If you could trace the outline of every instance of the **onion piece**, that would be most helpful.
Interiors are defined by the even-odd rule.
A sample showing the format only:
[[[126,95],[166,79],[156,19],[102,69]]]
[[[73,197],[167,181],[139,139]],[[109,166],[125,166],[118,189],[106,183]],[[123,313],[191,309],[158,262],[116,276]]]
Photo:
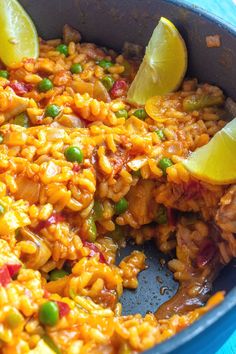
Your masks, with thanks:
[[[71,128],[81,128],[85,127],[85,122],[76,115],[74,114],[63,114],[63,115],[59,117],[56,121],[58,123],[63,126]]]
[[[17,190],[15,194],[16,199],[22,199],[26,200],[31,204],[37,203],[39,198],[40,188],[40,184],[27,177],[22,175],[15,177],[15,182],[17,186]]]
[[[97,80],[94,85],[94,89],[93,96],[94,98],[100,101],[108,102],[112,101],[111,100],[110,96],[108,92],[104,86],[101,82]]]
[[[34,242],[37,247],[37,253],[31,256],[27,256],[25,263],[26,264],[28,268],[36,269],[40,269],[47,262],[51,256],[52,252],[51,251],[44,241],[37,235],[31,231],[26,227],[25,228],[21,228],[20,233],[23,238]]]
[[[94,85],[94,84],[90,82],[86,82],[79,78],[76,78],[78,79],[72,81],[72,85],[71,85],[74,91],[81,94],[88,93],[90,97],[93,97]]]
[[[137,171],[146,164],[148,159],[147,158],[146,156],[141,156],[139,157],[138,157],[134,159],[127,163],[127,164],[130,168],[131,170],[136,171]]]
[[[46,140],[49,141],[53,141],[62,140],[66,138],[66,133],[64,129],[57,128],[51,127],[49,127],[45,129]]]

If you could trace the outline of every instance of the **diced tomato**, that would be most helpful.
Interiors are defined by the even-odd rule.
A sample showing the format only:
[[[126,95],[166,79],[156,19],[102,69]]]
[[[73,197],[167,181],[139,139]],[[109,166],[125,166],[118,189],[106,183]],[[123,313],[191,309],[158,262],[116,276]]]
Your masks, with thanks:
[[[11,278],[7,265],[2,265],[4,266],[0,267],[0,285],[2,285],[4,287],[11,282],[12,279]]]
[[[58,213],[55,213],[51,215],[48,220],[42,221],[41,221],[35,229],[35,231],[36,233],[41,231],[44,228],[46,228],[53,224],[56,224],[65,220],[63,216],[62,215]]]
[[[196,260],[197,264],[198,267],[202,268],[206,266],[214,257],[217,251],[217,247],[213,240],[209,239],[204,241],[200,249]]]
[[[33,85],[27,83],[19,82],[15,80],[15,81],[10,82],[9,86],[11,87],[18,96],[21,96],[27,93],[33,89]]]
[[[117,98],[125,95],[128,88],[128,85],[126,81],[124,80],[117,80],[113,85],[111,91],[110,89],[110,93],[112,97],[113,98]]]
[[[92,257],[96,255],[97,254],[99,254],[99,261],[102,263],[107,263],[105,258],[101,251],[100,251],[96,245],[90,242],[84,241],[83,240],[83,245],[91,250],[90,251],[89,257]]]
[[[59,313],[60,318],[61,318],[69,314],[70,310],[70,308],[68,304],[64,302],[56,301],[57,305],[58,305]]]
[[[17,274],[21,267],[21,264],[17,263],[19,264],[6,264],[7,267],[10,275],[12,277]]]

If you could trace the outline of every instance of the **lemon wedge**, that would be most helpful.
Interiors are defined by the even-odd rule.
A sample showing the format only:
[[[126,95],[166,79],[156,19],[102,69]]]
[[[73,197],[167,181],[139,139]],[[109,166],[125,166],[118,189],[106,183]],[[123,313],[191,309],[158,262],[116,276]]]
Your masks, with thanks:
[[[0,58],[5,65],[10,66],[20,62],[24,58],[37,58],[39,52],[38,37],[37,32],[34,25],[32,21],[20,4],[15,0],[1,0],[0,13]]]
[[[145,55],[138,71],[128,91],[127,97],[130,102],[142,105],[151,97],[157,95],[163,95],[172,91],[176,90],[183,80],[187,67],[187,52],[184,40],[172,22],[162,16],[153,33],[146,49]]]
[[[183,165],[189,170],[191,174],[201,180],[208,182],[212,184],[228,184],[236,182],[236,161],[235,157],[236,145],[236,118],[235,118],[225,126],[225,127],[215,134],[215,136],[211,139],[209,143],[199,148],[194,152],[190,156],[190,157],[183,161]]]

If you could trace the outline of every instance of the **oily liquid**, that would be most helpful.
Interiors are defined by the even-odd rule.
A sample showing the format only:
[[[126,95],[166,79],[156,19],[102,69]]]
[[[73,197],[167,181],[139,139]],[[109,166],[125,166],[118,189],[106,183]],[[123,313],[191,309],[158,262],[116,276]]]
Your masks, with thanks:
[[[202,285],[201,289],[198,295],[194,296],[189,296],[189,289],[194,284],[181,284],[176,294],[169,300],[161,305],[156,312],[155,315],[158,319],[165,319],[170,318],[173,314],[177,314],[182,315],[199,307],[203,306],[209,297],[209,293],[211,289],[211,283],[207,282],[206,284]]]
[[[165,319],[169,318],[175,314],[182,315],[197,308],[204,306],[209,297],[212,288],[212,284],[218,273],[220,269],[218,259],[211,265],[207,278],[207,279],[196,273],[191,274],[191,280],[187,281],[183,281],[180,285],[178,290],[176,294],[169,300],[161,305],[155,313],[156,319]],[[191,292],[194,287],[198,291]],[[211,270],[214,269],[214,271]]]

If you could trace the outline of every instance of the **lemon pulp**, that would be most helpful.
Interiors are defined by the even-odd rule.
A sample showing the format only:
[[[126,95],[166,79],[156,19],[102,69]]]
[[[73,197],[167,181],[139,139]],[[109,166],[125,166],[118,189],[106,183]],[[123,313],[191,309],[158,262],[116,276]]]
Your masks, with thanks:
[[[20,4],[15,0],[1,0],[0,13],[0,29],[1,27],[0,36],[0,58],[5,65],[10,66],[21,62],[23,58],[37,58],[39,51],[38,38],[36,30],[34,25],[32,21]]]

